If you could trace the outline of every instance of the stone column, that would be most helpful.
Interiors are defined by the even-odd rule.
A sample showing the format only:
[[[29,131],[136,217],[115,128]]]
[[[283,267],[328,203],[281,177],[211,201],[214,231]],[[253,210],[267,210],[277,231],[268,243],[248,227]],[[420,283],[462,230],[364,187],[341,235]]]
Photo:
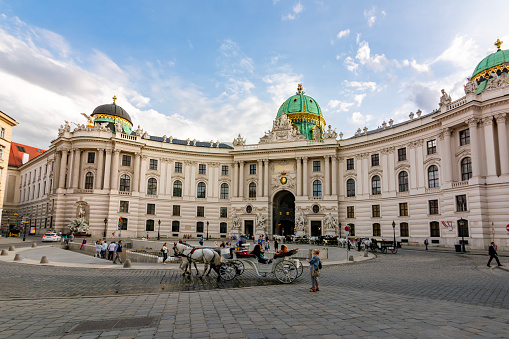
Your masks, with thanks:
[[[395,148],[393,147],[389,147],[388,149],[387,147],[388,157],[388,174],[389,172],[388,179],[388,183],[389,191],[398,191],[397,186],[397,182],[395,179],[391,180],[391,178],[395,178]]]
[[[240,161],[239,178],[239,196],[242,198],[244,198],[244,161]]]
[[[120,150],[116,149],[113,152],[112,169],[110,177],[111,188],[112,190],[116,190],[118,189],[119,181],[118,173],[119,169],[120,155]]]
[[[232,166],[233,166],[233,175],[232,186],[233,191],[232,193],[232,197],[238,197],[238,163],[239,162],[235,161]]]
[[[481,175],[480,161],[479,156],[479,147],[477,129],[477,125],[480,119],[476,118],[470,118],[468,122],[470,137],[471,156],[472,172],[472,177],[476,177]]]
[[[183,168],[184,176],[184,190],[183,195],[185,196],[189,196],[190,194],[191,180],[190,169],[191,161],[186,160],[183,162],[184,170]]]
[[[336,156],[332,156],[331,160],[332,162],[332,168],[331,185],[332,185],[331,194],[334,196],[338,195],[337,194],[337,174],[338,176],[337,169],[337,161],[338,161]]]
[[[189,162],[190,164],[190,178],[189,182],[190,196],[196,197],[196,168],[198,163],[195,161]]]
[[[410,172],[411,170],[410,179],[410,189],[412,190],[416,189],[417,185],[417,169],[415,163],[416,165],[416,154],[415,150],[416,144],[415,142],[410,142],[409,145],[409,154]]]
[[[382,192],[388,192],[389,190],[389,178],[392,174],[392,176],[396,176],[396,181],[397,179],[397,174],[395,173],[390,173],[388,167],[388,150],[389,149],[385,148],[381,150],[381,162],[383,174],[382,185]]]
[[[417,175],[417,187],[424,188],[425,186],[424,174],[423,169],[424,160],[423,147],[423,140],[419,140],[418,142],[417,140],[417,158],[415,166],[416,166],[415,172]]]
[[[62,149],[61,153],[62,153],[60,165],[59,176],[59,181],[58,188],[64,188],[65,186],[65,179],[67,166],[68,150],[66,149]]]
[[[62,151],[59,150],[55,152],[56,154],[56,158],[55,160],[53,170],[54,168],[54,175],[52,180],[53,184],[51,188],[51,192],[53,193],[59,186],[60,169],[61,165],[62,155]],[[20,196],[21,198],[21,193]]]
[[[444,182],[449,182],[453,180],[452,162],[451,149],[451,140],[452,130],[449,128],[445,128],[443,131],[443,141],[442,145],[443,149],[443,153],[442,161],[443,159],[442,168],[442,172],[444,176]]]
[[[139,192],[141,193],[145,193],[147,188],[146,176],[147,166],[147,162],[148,156],[146,155],[141,155],[141,166],[140,170],[139,187]]]
[[[308,157],[304,157],[302,158],[303,162],[302,166],[303,166],[302,186],[302,195],[306,197],[308,197],[308,188],[309,184],[308,173]]]
[[[105,163],[104,176],[104,182],[103,189],[109,190],[111,186],[110,187],[111,177],[111,160],[112,150],[108,149],[106,149]]]
[[[220,165],[219,163],[215,163],[214,166],[214,174],[213,178],[214,186],[213,197],[218,199],[220,190],[219,183]]]
[[[78,188],[79,184],[80,164],[81,150],[77,148],[76,148],[74,149],[73,150],[73,164],[72,173],[71,188],[75,189]]]
[[[346,183],[344,179],[345,172],[344,165],[344,158],[342,157],[338,157],[339,167],[339,195],[344,197],[345,195],[345,187]]]
[[[484,130],[485,146],[486,160],[487,176],[496,176],[497,174],[495,147],[493,129],[493,116],[483,118]]]
[[[213,174],[214,168],[212,163],[208,163],[210,164],[207,164],[208,176],[208,183],[207,188],[206,195],[208,198],[212,198],[214,190],[214,172]]]
[[[101,189],[103,188],[104,168],[104,150],[103,148],[99,148],[97,149],[98,155],[98,159],[97,176],[95,184],[95,188],[97,189]]]
[[[330,157],[331,156],[327,155],[325,156],[324,157],[324,185],[325,189],[324,190],[325,196],[330,196]]]
[[[257,197],[261,197],[263,194],[263,164],[262,160],[258,160],[257,164],[258,178],[257,193]]]
[[[167,170],[167,163],[166,159],[162,159],[157,160],[160,165],[158,167],[159,176],[158,189],[158,195],[162,195],[166,194],[166,189],[165,191],[166,183],[166,178],[165,174]]]
[[[303,158],[298,157],[296,158],[297,168],[296,182],[297,190],[297,196],[302,196],[302,184],[303,180],[302,175],[302,166],[301,159]]]
[[[166,176],[166,181],[165,179],[166,187],[166,191],[165,191],[167,195],[173,195],[172,178],[172,174],[174,170],[174,163],[169,159],[165,159],[167,162],[167,169],[166,173],[162,173],[160,174]]]
[[[264,188],[264,196],[267,197],[270,195],[269,188],[269,160],[267,159],[265,160],[264,161]]]
[[[506,113],[501,113],[496,116],[498,136],[499,150],[500,163],[501,175],[509,174],[509,155],[507,134],[506,121]]]
[[[134,158],[134,165],[133,170],[134,174],[133,177],[132,192],[137,192],[139,191],[140,173],[140,162],[141,154],[140,152],[136,152]]]

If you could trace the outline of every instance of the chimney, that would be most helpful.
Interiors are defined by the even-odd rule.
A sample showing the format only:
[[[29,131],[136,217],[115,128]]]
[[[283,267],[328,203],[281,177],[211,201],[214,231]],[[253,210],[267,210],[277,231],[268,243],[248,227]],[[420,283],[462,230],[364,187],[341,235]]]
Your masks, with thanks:
[[[28,162],[29,160],[29,154],[25,153],[23,153],[22,160],[22,164],[24,164]]]

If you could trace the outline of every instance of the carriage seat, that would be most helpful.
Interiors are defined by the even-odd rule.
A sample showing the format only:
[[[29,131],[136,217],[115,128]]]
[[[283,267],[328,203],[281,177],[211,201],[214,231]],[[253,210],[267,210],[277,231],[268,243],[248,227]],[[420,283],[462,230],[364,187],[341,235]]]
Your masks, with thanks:
[[[293,249],[285,253],[280,254],[276,254],[274,255],[274,259],[288,257],[296,254],[298,250],[298,248],[294,249]]]
[[[236,254],[237,258],[256,258],[256,256],[248,251],[237,251]]]

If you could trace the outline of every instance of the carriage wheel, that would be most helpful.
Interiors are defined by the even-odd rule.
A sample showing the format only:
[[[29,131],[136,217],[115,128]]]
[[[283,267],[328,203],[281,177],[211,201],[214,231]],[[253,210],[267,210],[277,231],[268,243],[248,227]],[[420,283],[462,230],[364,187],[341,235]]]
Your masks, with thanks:
[[[381,252],[384,254],[388,253],[387,252],[387,247],[382,247]]]
[[[299,260],[297,267],[297,278],[300,277],[303,273],[303,265]]]
[[[228,263],[222,263],[219,269],[219,274],[222,279],[226,281],[230,281],[234,279],[236,275],[237,270],[235,265],[232,263],[226,262]]]
[[[278,263],[274,269],[274,273],[277,279],[282,283],[288,284],[293,282],[297,277],[298,276],[298,272],[297,268],[293,262],[287,261],[282,261]]]
[[[242,275],[245,269],[245,265],[241,262],[243,261],[236,260],[235,261],[231,261],[231,262],[236,268],[236,275]]]
[[[398,250],[397,247],[394,247],[394,249],[392,251],[393,254],[396,254]]]

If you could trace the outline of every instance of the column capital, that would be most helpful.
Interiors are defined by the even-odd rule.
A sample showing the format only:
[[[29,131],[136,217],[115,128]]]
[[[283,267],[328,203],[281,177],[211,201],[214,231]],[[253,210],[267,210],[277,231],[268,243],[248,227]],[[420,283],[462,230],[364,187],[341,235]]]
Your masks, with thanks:
[[[259,159],[257,160],[258,164],[260,164],[264,161],[261,159]]]
[[[119,149],[114,149],[113,152],[116,154],[118,154],[122,151]]]
[[[242,161],[239,161],[240,166],[244,166],[245,162],[246,161],[240,160]]]
[[[97,148],[95,149],[99,152],[104,152],[105,149],[103,148]]]
[[[106,149],[106,153],[110,155],[112,154],[113,150],[111,149]]]
[[[493,116],[488,116],[490,117],[484,117],[482,120],[483,125],[486,126],[493,125]]]
[[[329,160],[331,157],[331,155],[325,155],[323,156],[325,160]]]
[[[479,118],[475,117],[468,119],[467,122],[468,126],[472,128],[477,127],[477,125],[479,122]]]
[[[309,161],[308,160],[308,158],[309,157],[306,156],[302,157],[302,160],[305,162]]]
[[[149,156],[144,154],[142,155],[141,156],[142,160],[144,160],[145,161],[148,157]]]
[[[141,152],[134,152],[135,157],[141,157]]]
[[[505,124],[505,123],[507,119],[507,114],[505,113],[499,113],[501,114],[497,114],[495,117],[497,124]]]

